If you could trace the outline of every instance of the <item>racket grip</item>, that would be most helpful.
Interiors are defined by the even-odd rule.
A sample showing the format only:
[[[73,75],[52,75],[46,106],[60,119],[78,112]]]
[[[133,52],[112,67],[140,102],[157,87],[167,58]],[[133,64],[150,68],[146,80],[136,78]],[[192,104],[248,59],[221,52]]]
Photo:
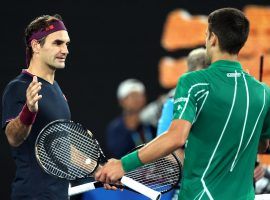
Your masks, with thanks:
[[[133,190],[144,195],[148,197],[152,200],[159,200],[161,197],[161,193],[154,190],[134,180],[128,177],[124,176],[121,179],[121,183]]]
[[[78,186],[70,187],[68,192],[69,196],[71,196],[86,192],[94,189],[99,187],[103,187],[103,184],[99,182],[93,182],[84,184]]]

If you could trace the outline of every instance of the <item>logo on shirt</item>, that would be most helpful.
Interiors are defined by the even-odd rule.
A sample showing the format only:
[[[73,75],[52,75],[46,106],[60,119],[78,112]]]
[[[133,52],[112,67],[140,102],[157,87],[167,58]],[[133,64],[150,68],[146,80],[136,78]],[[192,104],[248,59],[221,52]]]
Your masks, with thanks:
[[[178,105],[177,108],[177,110],[179,110],[183,108],[181,105]]]
[[[188,98],[184,97],[180,97],[180,98],[175,99],[174,104],[182,102],[186,102]]]
[[[183,109],[183,105],[187,102],[188,98],[184,97],[180,97],[180,98],[175,99],[174,104],[180,103],[177,105],[177,109],[178,111]]]
[[[228,76],[226,77],[233,78],[231,77],[235,78],[236,77],[237,78],[241,76],[241,73],[235,72],[237,73],[229,73],[225,74]]]

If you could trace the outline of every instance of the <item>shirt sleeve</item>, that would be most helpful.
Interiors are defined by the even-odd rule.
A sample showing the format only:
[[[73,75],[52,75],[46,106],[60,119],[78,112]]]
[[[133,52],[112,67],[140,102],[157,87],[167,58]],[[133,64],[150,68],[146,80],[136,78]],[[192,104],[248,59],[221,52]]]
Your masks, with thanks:
[[[196,115],[196,102],[194,98],[194,96],[191,89],[192,84],[188,80],[186,75],[183,75],[179,80],[178,84],[177,85],[175,94],[174,99],[174,104],[173,119],[181,119],[189,121],[191,123],[193,123],[194,120]]]
[[[17,117],[20,112],[21,112],[22,108],[25,103],[26,99],[26,84],[18,82],[12,82],[8,84],[5,89],[2,98],[2,127],[4,130],[8,122]]]

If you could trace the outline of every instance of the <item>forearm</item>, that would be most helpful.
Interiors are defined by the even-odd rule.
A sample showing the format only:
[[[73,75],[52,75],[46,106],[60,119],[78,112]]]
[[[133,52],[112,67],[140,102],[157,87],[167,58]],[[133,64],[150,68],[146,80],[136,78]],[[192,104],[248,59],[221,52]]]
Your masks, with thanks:
[[[31,112],[28,108],[26,104],[25,104],[22,109],[22,110],[18,116],[7,124],[7,126],[5,130],[5,132],[7,136],[8,141],[11,146],[17,147],[21,144],[22,144],[24,140],[28,137],[29,134],[36,117],[37,112]]]
[[[18,116],[7,124],[5,131],[9,144],[14,147],[18,147],[19,145],[23,143],[23,142],[28,136],[30,132],[32,125],[27,125],[23,124],[19,117],[20,116]]]
[[[187,138],[191,127],[191,123],[184,120],[174,120],[171,125],[168,131],[163,134],[152,141],[142,148],[121,158],[122,165],[125,172],[131,171],[144,164],[152,162],[167,155],[172,152],[181,147],[184,146],[185,142]]]
[[[145,164],[148,163],[152,162],[162,157],[164,157],[174,151],[180,147],[184,145],[184,142],[181,142],[179,135],[171,132],[165,132],[165,134],[163,134],[155,139],[149,143],[143,148],[139,150],[138,155],[141,162]]]

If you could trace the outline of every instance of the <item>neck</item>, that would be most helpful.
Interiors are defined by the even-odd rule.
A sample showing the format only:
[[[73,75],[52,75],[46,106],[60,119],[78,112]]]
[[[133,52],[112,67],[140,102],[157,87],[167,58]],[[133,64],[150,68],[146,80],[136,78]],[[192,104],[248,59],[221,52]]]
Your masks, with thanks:
[[[231,54],[222,52],[218,52],[214,54],[213,53],[212,59],[212,63],[217,61],[220,60],[225,60],[234,61],[238,61],[238,55],[236,54]]]
[[[30,73],[45,80],[50,83],[53,84],[55,75],[55,70],[51,69],[48,65],[46,65],[43,63],[39,63],[32,60],[31,60],[30,64],[27,70]]]

